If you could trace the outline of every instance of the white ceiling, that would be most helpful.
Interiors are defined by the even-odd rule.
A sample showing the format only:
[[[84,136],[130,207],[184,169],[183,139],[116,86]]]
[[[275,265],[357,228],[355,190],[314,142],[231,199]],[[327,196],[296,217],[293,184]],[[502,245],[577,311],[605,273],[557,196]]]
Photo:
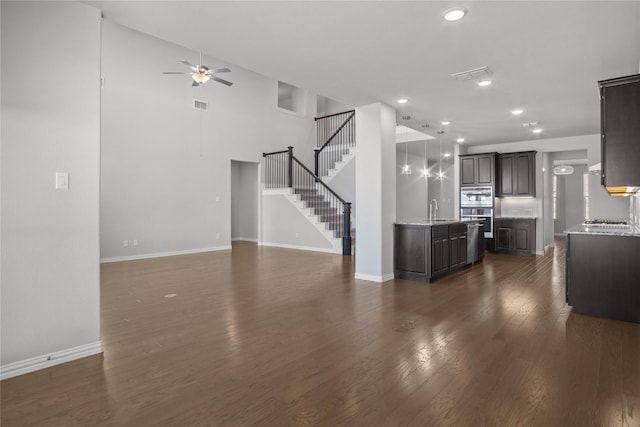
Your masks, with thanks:
[[[258,2],[86,1],[103,10],[105,18],[186,47],[354,106],[380,101],[397,107],[399,117],[410,114],[411,120],[401,123],[418,130],[427,122],[431,125],[425,132],[434,136],[444,118],[454,123],[445,129],[447,138],[464,137],[469,145],[496,143],[599,133],[598,80],[638,73],[640,64],[640,1],[631,1],[407,1],[345,1]],[[473,81],[459,82],[449,75],[487,65],[492,71],[493,85],[481,89]],[[444,11],[453,6],[468,8],[468,15],[458,22],[447,22],[441,17]],[[534,136],[520,122],[540,121],[544,133]],[[518,106],[526,111],[521,117],[512,116],[509,111]],[[410,101],[401,106],[394,102],[402,96]]]

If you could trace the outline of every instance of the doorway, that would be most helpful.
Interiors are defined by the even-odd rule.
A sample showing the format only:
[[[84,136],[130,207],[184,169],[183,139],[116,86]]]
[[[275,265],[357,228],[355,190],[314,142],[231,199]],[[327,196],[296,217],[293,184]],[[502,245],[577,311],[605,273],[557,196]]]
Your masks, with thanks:
[[[259,190],[260,186],[259,173],[259,163],[236,161],[231,160],[231,204],[231,241],[243,241],[258,242],[259,230]]]

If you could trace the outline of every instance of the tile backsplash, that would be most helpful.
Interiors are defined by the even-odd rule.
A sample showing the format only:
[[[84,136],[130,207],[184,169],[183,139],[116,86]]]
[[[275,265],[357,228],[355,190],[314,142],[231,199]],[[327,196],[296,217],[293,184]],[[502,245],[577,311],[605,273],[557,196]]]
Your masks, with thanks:
[[[539,201],[535,198],[503,198],[499,199],[496,199],[496,216],[501,217],[540,217],[539,212]]]

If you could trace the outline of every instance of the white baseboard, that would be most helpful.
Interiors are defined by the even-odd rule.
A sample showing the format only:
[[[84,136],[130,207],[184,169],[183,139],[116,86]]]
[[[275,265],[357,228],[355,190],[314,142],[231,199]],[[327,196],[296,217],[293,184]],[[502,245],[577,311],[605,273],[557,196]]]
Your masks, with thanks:
[[[100,263],[108,263],[124,261],[138,260],[162,257],[166,257],[171,256],[193,254],[198,253],[215,251],[232,249],[233,248],[229,245],[226,246],[210,247],[176,251],[163,252],[147,254],[142,254],[126,256],[115,257],[101,258]]]
[[[44,355],[31,358],[15,362],[0,366],[0,380],[6,379],[35,371],[89,356],[102,353],[102,348],[101,341],[91,343],[63,350]]]
[[[251,238],[239,237],[238,237],[230,239],[233,241],[241,241],[258,242],[258,239],[256,238]]]
[[[370,281],[380,283],[395,279],[394,278],[394,274],[392,273],[380,276],[376,275],[371,275],[359,273],[355,273],[355,279]]]
[[[342,248],[335,249],[331,248],[321,248],[305,246],[301,246],[285,244],[266,242],[259,242],[258,244],[262,246],[266,246],[282,248],[300,250],[319,252],[328,253],[338,254],[342,254]]]

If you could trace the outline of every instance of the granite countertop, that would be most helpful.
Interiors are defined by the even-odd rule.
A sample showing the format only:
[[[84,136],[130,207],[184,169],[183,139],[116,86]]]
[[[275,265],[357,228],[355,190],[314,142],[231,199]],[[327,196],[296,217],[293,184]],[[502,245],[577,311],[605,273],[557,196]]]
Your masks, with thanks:
[[[427,226],[446,225],[460,223],[474,223],[481,222],[484,220],[476,220],[472,219],[466,220],[444,219],[431,220],[427,219],[416,219],[414,220],[398,221],[394,223],[397,225],[420,225]]]
[[[640,237],[640,229],[632,224],[618,228],[613,228],[596,225],[590,225],[578,224],[564,231],[565,234],[578,234],[601,235],[627,236]]]
[[[537,217],[533,216],[498,216],[493,219],[538,219]]]

